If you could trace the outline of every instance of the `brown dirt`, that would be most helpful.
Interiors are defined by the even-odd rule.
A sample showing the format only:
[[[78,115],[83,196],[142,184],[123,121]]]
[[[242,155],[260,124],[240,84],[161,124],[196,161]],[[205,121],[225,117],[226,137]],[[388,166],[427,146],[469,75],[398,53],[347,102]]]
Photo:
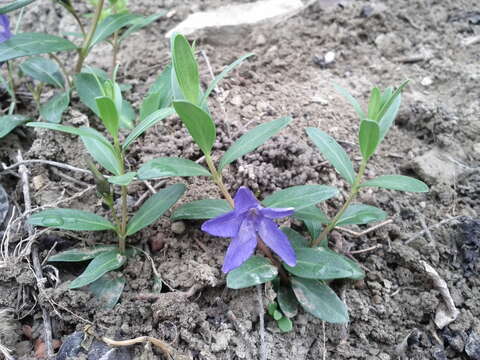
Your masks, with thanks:
[[[366,280],[342,286],[352,319],[346,328],[326,324],[325,343],[322,322],[303,312],[295,318],[293,333],[281,334],[272,319],[265,317],[268,359],[318,359],[324,356],[333,359],[394,359],[397,346],[407,339],[404,357],[410,359],[477,359],[464,352],[465,345],[480,333],[480,278],[478,274],[479,241],[473,218],[479,218],[480,108],[477,89],[480,75],[478,45],[462,46],[462,39],[479,33],[480,26],[469,23],[467,13],[478,7],[475,1],[389,1],[378,3],[355,1],[328,6],[316,4],[282,23],[255,26],[243,39],[206,32],[198,35],[198,48],[206,52],[215,71],[248,51],[257,55],[221,84],[222,92],[211,99],[212,112],[216,118],[219,136],[216,157],[248,128],[290,114],[295,122],[285,132],[229,168],[225,179],[232,191],[244,184],[265,195],[279,188],[306,183],[331,184],[345,190],[344,183],[307,140],[303,128],[313,125],[331,133],[357,161],[360,153],[354,144],[359,124],[351,107],[333,90],[332,81],[341,84],[365,103],[370,87],[397,85],[406,78],[412,79],[405,93],[398,120],[370,165],[366,176],[397,173],[422,175],[432,188],[426,196],[389,191],[363,191],[359,200],[385,209],[395,222],[358,239],[337,231],[332,237],[355,250],[381,244],[382,248],[355,256],[367,272]],[[135,242],[147,249],[152,239],[162,249],[152,255],[163,280],[174,290],[184,292],[198,285],[192,297],[178,292],[162,292],[156,301],[142,300],[140,294],[151,292],[153,281],[151,264],[140,256],[126,265],[127,286],[120,302],[113,311],[99,310],[95,299],[88,292],[68,290],[66,281],[72,278],[72,268],[61,269],[62,284],[47,291],[60,313],[52,313],[54,338],[61,338],[86,325],[78,316],[94,322],[100,332],[123,339],[144,335],[161,338],[192,359],[257,359],[259,344],[259,320],[255,290],[228,290],[220,269],[227,241],[202,234],[197,222],[187,223],[187,231],[179,236],[171,231],[171,223],[165,218],[135,237]],[[147,13],[177,6],[173,17],[164,19],[125,42],[119,59],[124,65],[124,82],[134,85],[127,97],[137,106],[168,56],[168,42],[162,35],[191,12],[219,5],[221,1],[192,1],[176,6],[176,2],[143,0],[131,5],[137,11]],[[179,156],[197,160],[201,155],[175,117],[150,130],[133,149],[129,161],[133,168],[155,156]],[[80,142],[71,136],[35,130],[33,143],[24,157],[67,162],[75,166],[86,166],[78,155],[84,152]],[[442,299],[420,264],[421,259],[432,265],[446,281],[461,315],[442,331],[432,321]],[[33,193],[35,205],[50,203],[62,191],[73,195],[82,186],[69,183],[46,167],[32,167],[32,176],[42,175],[48,185]],[[24,266],[0,272],[0,306],[12,306],[18,286],[35,284],[29,268]],[[437,180],[428,177],[419,170],[416,158],[433,149],[450,157],[436,165],[441,169],[453,161],[460,171]],[[182,180],[168,179],[168,183],[182,181],[188,185],[188,193],[179,203],[220,196],[206,178]],[[406,245],[406,240],[421,230],[420,213],[430,226],[452,216],[464,216],[432,231],[433,241],[423,235]],[[70,206],[102,212],[99,201],[91,193]],[[65,116],[65,123],[78,124],[89,121],[80,105]],[[89,58],[91,65],[109,67],[108,48],[102,48]],[[316,65],[315,57],[321,57],[328,51],[335,51],[337,61],[326,68]],[[14,145],[9,139],[23,135],[16,133],[8,138],[9,149],[2,141],[2,161],[12,162]],[[41,333],[39,312],[21,319]],[[108,235],[79,235],[86,243],[108,241]],[[325,206],[330,213],[343,202],[344,194]],[[129,193],[135,201],[145,190],[140,184]],[[209,81],[206,63],[199,57],[204,81]],[[13,195],[21,201],[14,189],[15,179],[6,178]],[[370,16],[361,16],[369,5],[375,10]],[[138,360],[144,349],[140,345],[134,351]],[[74,175],[79,180],[90,183],[90,177]],[[419,61],[404,61],[415,56],[424,57]],[[266,288],[266,300],[271,297],[272,289]],[[432,81],[428,86],[421,84],[426,77]],[[68,233],[59,237],[74,240]],[[45,299],[38,300],[50,307]]]

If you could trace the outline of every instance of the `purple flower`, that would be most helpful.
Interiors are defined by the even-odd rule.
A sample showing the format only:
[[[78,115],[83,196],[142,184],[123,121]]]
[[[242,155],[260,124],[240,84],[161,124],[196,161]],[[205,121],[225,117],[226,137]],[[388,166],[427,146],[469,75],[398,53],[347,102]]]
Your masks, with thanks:
[[[282,231],[278,229],[278,225],[271,219],[281,218],[294,214],[294,208],[266,208],[262,207],[251,191],[245,187],[240,187],[235,196],[234,201],[234,210],[203,223],[202,230],[212,235],[222,237],[231,237],[232,241],[228,247],[222,270],[225,274],[238,267],[246,261],[254,252],[257,245],[257,236],[281,258],[284,262],[290,266],[296,266],[296,260],[295,252],[287,237]]]
[[[4,14],[0,14],[0,43],[6,41],[12,37],[12,34],[10,30],[10,25],[8,16]]]

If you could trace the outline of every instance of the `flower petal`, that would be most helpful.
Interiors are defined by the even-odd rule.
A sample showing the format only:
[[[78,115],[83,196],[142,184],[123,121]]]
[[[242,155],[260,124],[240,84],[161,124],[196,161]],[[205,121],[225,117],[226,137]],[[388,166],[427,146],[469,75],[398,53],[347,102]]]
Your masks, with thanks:
[[[257,244],[257,237],[255,229],[254,222],[247,219],[241,223],[241,225],[237,236],[233,238],[227,250],[224,260],[222,271],[226,273],[240,266],[253,254]]]
[[[10,29],[9,19],[7,15],[3,14],[0,14],[0,43],[5,41],[9,39],[12,35]]]
[[[260,211],[261,214],[266,217],[271,219],[280,218],[286,217],[292,215],[294,212],[294,208],[262,208]]]
[[[251,190],[246,187],[242,186],[238,190],[234,198],[235,211],[238,213],[242,213],[253,207],[255,207],[260,204],[259,203],[258,201]]]
[[[203,223],[201,227],[202,231],[206,232],[212,235],[222,237],[235,237],[239,230],[241,224],[245,216],[237,215],[235,211],[232,211],[209,220]]]
[[[269,248],[271,248],[284,262],[290,266],[296,266],[296,257],[295,252],[286,235],[282,231],[278,229],[278,225],[274,222],[267,218],[263,218],[259,223],[258,227],[258,231],[261,238]]]

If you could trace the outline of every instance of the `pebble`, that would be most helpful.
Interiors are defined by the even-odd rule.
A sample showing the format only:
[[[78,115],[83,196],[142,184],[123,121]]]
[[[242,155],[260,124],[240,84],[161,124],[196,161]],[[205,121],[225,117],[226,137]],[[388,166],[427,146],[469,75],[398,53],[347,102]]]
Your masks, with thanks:
[[[379,295],[374,295],[372,299],[373,303],[378,305],[379,304],[383,303],[381,302],[383,301],[381,296]]]
[[[421,85],[425,87],[427,87],[433,84],[433,82],[432,78],[427,76],[428,77],[424,77],[421,81]]]
[[[480,155],[480,143],[477,143],[473,145],[473,148],[474,152]]]
[[[180,235],[184,233],[186,229],[185,223],[182,221],[179,221],[172,223],[171,228],[172,232],[178,235]]]

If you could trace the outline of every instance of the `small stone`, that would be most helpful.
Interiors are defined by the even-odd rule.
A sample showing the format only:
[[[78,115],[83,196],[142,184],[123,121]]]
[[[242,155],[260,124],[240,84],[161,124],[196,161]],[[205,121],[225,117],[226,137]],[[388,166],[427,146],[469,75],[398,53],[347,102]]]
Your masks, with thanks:
[[[382,303],[382,301],[383,301],[381,296],[379,295],[374,295],[372,299],[373,303],[378,305]]]
[[[336,57],[335,52],[331,51],[330,51],[325,54],[324,59],[325,64],[328,65],[334,62]]]
[[[46,184],[46,179],[44,175],[37,175],[32,178],[32,183],[35,190],[36,191],[37,191],[43,188]]]
[[[427,76],[428,77],[424,77],[421,81],[421,85],[425,87],[427,87],[433,84],[433,82],[432,78]]]
[[[480,155],[480,143],[475,143],[473,146],[473,148],[474,152]]]
[[[262,34],[261,34],[257,37],[256,41],[256,45],[258,46],[262,46],[266,44],[267,42],[267,41],[266,37]]]
[[[235,95],[230,99],[230,103],[235,106],[240,107],[242,104],[243,103],[242,98],[240,95]]]
[[[185,223],[182,221],[179,221],[172,223],[171,228],[172,232],[178,235],[180,235],[184,233],[186,229]]]

